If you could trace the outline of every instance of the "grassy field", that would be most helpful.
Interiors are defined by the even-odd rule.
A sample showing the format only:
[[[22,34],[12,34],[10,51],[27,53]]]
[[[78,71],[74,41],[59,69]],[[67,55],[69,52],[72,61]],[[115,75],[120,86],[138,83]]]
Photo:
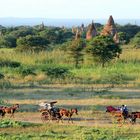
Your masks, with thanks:
[[[139,135],[139,130],[140,130],[138,126],[132,127],[134,128],[126,126],[121,128],[108,127],[108,128],[104,126],[103,128],[97,127],[88,127],[69,125],[61,125],[49,124],[47,125],[43,125],[31,127],[31,126],[26,127],[22,127],[6,128],[0,129],[1,130],[0,139],[3,140],[10,140],[8,139],[15,140],[15,139],[22,140],[63,140],[61,139],[68,140],[72,139],[75,140],[139,140],[140,134]]]
[[[54,139],[59,140],[63,139],[70,140],[70,139],[89,140],[139,140],[140,136],[139,132],[140,130],[140,121],[137,119],[137,124],[133,125],[128,122],[128,121],[120,127],[116,122],[116,119],[109,114],[105,112],[106,106],[111,105],[117,107],[123,104],[127,104],[130,112],[133,111],[140,111],[140,106],[139,108],[140,100],[140,89],[136,89],[112,88],[97,89],[97,88],[89,90],[89,88],[81,90],[83,87],[72,88],[68,87],[59,87],[46,86],[42,87],[34,88],[20,88],[4,90],[1,90],[0,94],[1,96],[1,105],[4,104],[9,106],[16,103],[20,103],[20,108],[18,112],[15,113],[15,118],[10,119],[8,114],[4,120],[0,122],[0,140],[13,140],[17,139],[22,140],[22,139],[26,140],[42,140],[46,139],[52,140]],[[60,108],[68,108],[66,109],[74,108],[78,108],[78,115],[73,116],[74,123],[68,123],[66,118],[62,124],[61,122],[57,123],[56,121],[43,123],[40,118],[40,111],[38,113],[39,103],[47,100],[49,101],[56,100],[59,102],[55,105]]]
[[[117,107],[126,104],[130,111],[140,111],[140,88],[139,90],[140,82],[140,49],[127,49],[127,46],[123,46],[123,51],[119,59],[114,60],[104,68],[92,62],[92,60],[85,56],[84,61],[80,68],[75,68],[70,57],[65,52],[58,50],[48,52],[32,53],[22,53],[16,52],[12,49],[0,49],[0,105],[10,106],[17,103],[20,104],[20,109],[15,114],[15,118],[9,118],[9,115],[6,115],[5,119],[0,121],[0,140],[55,140],[53,139],[60,140],[64,139],[68,140],[72,139],[77,140],[140,140],[140,120],[137,120],[137,124],[133,125],[128,122],[128,121],[120,127],[120,125],[116,123],[116,119],[106,112],[106,106],[111,105]],[[63,123],[56,123],[56,121],[43,123],[40,117],[40,112],[38,112],[39,106],[38,107],[39,102],[57,100],[56,106],[60,108],[78,108],[78,115],[73,116],[74,124],[68,122],[66,117]],[[63,78],[50,77],[45,70],[49,67],[58,67],[67,68],[70,72],[67,77]]]
[[[120,87],[118,86],[124,87],[122,86],[129,87],[139,87],[140,83],[140,64],[139,66],[140,58],[140,50],[138,49],[125,49],[125,45],[124,48],[119,60],[114,60],[104,68],[103,68],[99,65],[93,63],[92,60],[85,56],[84,61],[80,68],[75,68],[72,62],[72,58],[69,57],[66,52],[60,51],[61,50],[56,50],[48,52],[41,52],[37,54],[35,53],[22,53],[16,52],[12,49],[0,49],[0,62],[1,60],[0,67],[1,67],[0,72],[2,74],[5,76],[4,80],[0,80],[0,87],[4,87],[9,88],[14,86],[18,86],[18,87],[23,84],[26,85],[30,86],[50,84],[94,84],[103,86],[106,85]],[[48,67],[64,67],[68,68],[71,74],[71,76],[64,79],[58,78],[52,78],[47,75],[45,71]],[[13,62],[17,62],[21,65],[19,66],[14,66],[18,64],[13,64]]]

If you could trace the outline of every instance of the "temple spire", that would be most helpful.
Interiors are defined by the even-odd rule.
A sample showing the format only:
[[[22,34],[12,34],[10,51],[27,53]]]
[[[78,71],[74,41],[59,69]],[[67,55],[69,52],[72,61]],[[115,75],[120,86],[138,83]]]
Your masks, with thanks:
[[[90,24],[86,35],[86,39],[89,40],[96,36],[97,36],[97,31],[94,23],[92,19],[92,21],[91,26]]]
[[[113,17],[111,16],[110,16],[108,21],[106,25],[104,27],[101,33],[101,35],[105,35],[105,36],[109,35],[114,36],[115,35],[117,31],[116,32],[116,28]]]
[[[43,30],[44,30],[45,26],[43,21],[40,26],[40,29]]]
[[[81,32],[79,28],[77,28],[76,33],[75,40],[79,39],[80,37],[81,39]]]
[[[108,23],[106,24],[110,25],[108,26],[115,25],[114,20],[112,16],[112,14],[109,18]]]

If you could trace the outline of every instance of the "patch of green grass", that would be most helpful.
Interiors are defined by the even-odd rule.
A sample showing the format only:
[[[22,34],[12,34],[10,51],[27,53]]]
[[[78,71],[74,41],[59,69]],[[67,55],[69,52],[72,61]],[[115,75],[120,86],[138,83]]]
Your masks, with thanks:
[[[22,122],[10,120],[8,119],[9,120],[5,119],[7,120],[1,120],[0,123],[0,128],[4,128],[13,127],[25,127],[34,126],[34,124],[25,122]]]
[[[17,127],[14,132],[5,131],[7,130],[5,129],[0,135],[0,139],[3,140],[26,140],[45,140],[43,139],[52,140],[72,140],[70,139],[77,140],[130,140],[139,139],[140,136],[139,131],[140,129],[138,128],[119,128],[115,126],[110,128],[102,128],[94,127],[74,126],[55,125],[48,125],[44,126],[40,126],[32,128],[28,127],[23,129],[17,131]],[[33,128],[33,132],[32,130]],[[130,132],[131,130],[131,134]]]

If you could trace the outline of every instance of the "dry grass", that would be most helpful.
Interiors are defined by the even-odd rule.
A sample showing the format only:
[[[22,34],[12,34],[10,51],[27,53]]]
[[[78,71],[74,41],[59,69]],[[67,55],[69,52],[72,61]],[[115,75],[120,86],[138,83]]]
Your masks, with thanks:
[[[122,104],[127,104],[131,106],[139,105],[140,103],[140,99],[105,99],[96,98],[92,99],[84,99],[68,100],[57,100],[58,104],[56,105],[101,105],[105,106],[110,105],[116,105],[114,106],[118,105],[118,106]],[[43,99],[41,100],[31,100],[25,99],[27,100],[8,100],[8,103],[13,104],[17,103],[22,104],[33,104],[35,105],[40,103],[41,102],[47,101]]]

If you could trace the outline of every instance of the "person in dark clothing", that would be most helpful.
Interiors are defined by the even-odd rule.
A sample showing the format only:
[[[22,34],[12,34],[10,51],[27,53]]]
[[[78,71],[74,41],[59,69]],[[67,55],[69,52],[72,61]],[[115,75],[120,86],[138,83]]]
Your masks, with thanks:
[[[122,112],[125,118],[127,118],[128,114],[128,109],[126,105],[122,105],[121,109],[120,109]]]

